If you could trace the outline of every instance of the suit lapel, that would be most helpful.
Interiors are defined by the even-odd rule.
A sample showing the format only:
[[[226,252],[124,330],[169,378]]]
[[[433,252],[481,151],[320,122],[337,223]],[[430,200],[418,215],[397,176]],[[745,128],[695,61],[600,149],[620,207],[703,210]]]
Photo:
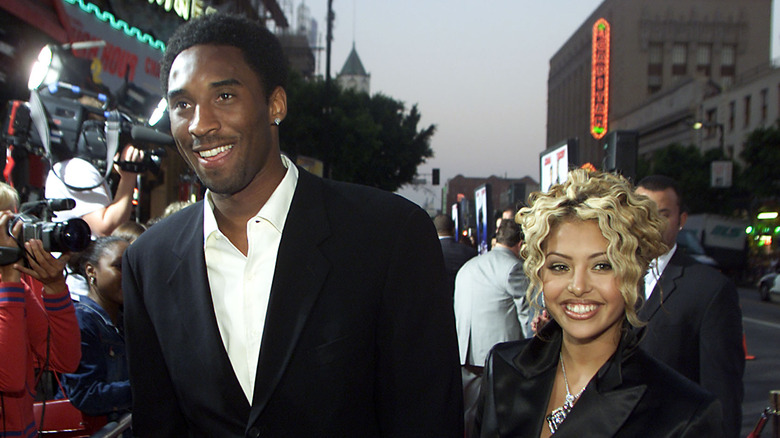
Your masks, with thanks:
[[[317,178],[300,169],[298,181],[281,239],[269,302],[258,365],[253,401],[248,425],[255,424],[284,372],[306,321],[330,268],[330,263],[319,249],[319,244],[331,233],[323,200],[323,184]]]
[[[636,384],[636,374],[638,367],[623,359],[635,352],[635,339],[630,332],[622,337],[619,345],[613,357],[599,370],[556,433],[562,437],[573,436],[571,437],[586,436],[596,438],[607,438],[614,437],[633,411],[642,398],[647,388],[646,384]]]
[[[678,280],[682,277],[684,270],[681,260],[682,256],[679,252],[679,247],[675,252],[664,270],[651,295],[647,302],[639,309],[638,316],[645,321],[649,321],[661,307],[672,295],[676,290]]]
[[[605,438],[614,437],[640,400],[646,390],[646,386],[642,385],[599,392],[592,382],[576,404],[558,430],[556,436],[566,437],[585,436],[596,438]]]
[[[494,360],[494,378],[496,417],[500,436],[536,437],[542,428],[547,426],[545,416],[557,369],[558,354],[561,343],[560,331],[556,321],[551,321],[542,332],[543,341],[534,337],[519,354],[513,358],[505,357],[504,361]],[[515,392],[505,388],[518,388]],[[529,417],[537,421],[528,421]],[[520,393],[524,397],[516,397]]]
[[[225,393],[222,397],[230,403],[236,412],[248,412],[249,407],[229,359],[222,340],[214,311],[203,248],[203,208],[205,204],[201,202],[198,207],[194,207],[188,223],[183,224],[172,248],[173,256],[171,262],[172,267],[167,283],[170,289],[184,292],[174,296],[173,309],[178,312],[186,313],[186,320],[197,322],[188,327],[186,339],[193,343],[193,351],[208,351],[214,353],[207,355],[197,355],[191,359],[203,362],[202,368],[222,380],[221,386]],[[192,229],[199,230],[193,233]]]
[[[503,388],[516,387],[518,391],[504,391],[507,397],[496,402],[498,423],[509,427],[500,431],[502,436],[537,436],[542,427],[548,427],[545,416],[556,373],[562,334],[557,322],[553,321],[543,328],[542,335],[547,341],[532,340],[530,345],[512,360],[516,373],[505,372],[499,373],[517,381],[496,382],[494,386]],[[636,372],[630,367],[624,367],[623,354],[631,354],[633,338],[623,337],[615,354],[599,371],[559,428],[554,436],[606,438],[615,436],[646,392],[646,386],[627,383],[625,377]],[[538,418],[537,422],[524,421],[519,423],[516,418]],[[499,411],[497,406],[510,407]],[[525,394],[522,399],[515,394]]]

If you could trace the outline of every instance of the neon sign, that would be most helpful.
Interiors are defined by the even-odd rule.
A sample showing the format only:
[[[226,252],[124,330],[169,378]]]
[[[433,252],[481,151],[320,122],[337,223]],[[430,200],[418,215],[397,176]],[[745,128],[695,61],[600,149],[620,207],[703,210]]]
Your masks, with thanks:
[[[205,4],[204,0],[148,0],[148,4],[156,4],[168,12],[172,11],[181,18],[185,20],[216,11],[213,7]]]
[[[67,4],[77,6],[85,13],[93,15],[101,21],[107,23],[115,30],[122,31],[127,35],[131,37],[135,37],[138,41],[158,50],[164,51],[166,45],[161,41],[156,39],[149,34],[143,32],[136,27],[128,25],[124,20],[117,19],[114,15],[109,12],[103,11],[97,6],[92,3],[86,2],[83,0],[64,0]]]
[[[610,28],[609,24],[605,19],[601,18],[594,24],[592,32],[592,61],[591,84],[591,112],[590,131],[592,136],[598,140],[605,136],[607,132],[609,92],[609,67],[610,45]]]

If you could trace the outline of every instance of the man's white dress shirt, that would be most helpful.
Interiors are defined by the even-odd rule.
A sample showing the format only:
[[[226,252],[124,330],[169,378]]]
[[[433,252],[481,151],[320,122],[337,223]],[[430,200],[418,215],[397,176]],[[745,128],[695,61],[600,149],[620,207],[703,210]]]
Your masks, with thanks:
[[[210,194],[207,190],[204,211],[204,250],[210,288],[217,322],[222,339],[234,371],[250,405],[251,405],[263,331],[280,241],[298,179],[298,170],[287,157],[281,156],[287,171],[282,181],[256,215],[247,222],[248,252],[246,257],[219,231],[213,210],[214,205]]]
[[[644,278],[645,282],[645,300],[647,301],[661,276],[677,248],[677,244],[675,244],[669,251],[651,262],[647,273]]]

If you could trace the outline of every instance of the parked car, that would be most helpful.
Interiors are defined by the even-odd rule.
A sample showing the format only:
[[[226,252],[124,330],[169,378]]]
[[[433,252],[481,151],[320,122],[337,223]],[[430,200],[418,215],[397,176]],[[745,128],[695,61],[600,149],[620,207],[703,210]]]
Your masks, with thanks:
[[[736,275],[744,272],[747,260],[747,235],[745,231],[749,224],[749,220],[711,214],[690,214],[687,219],[683,231],[691,231],[695,240],[699,243],[706,255],[715,261],[719,269],[728,275]]]
[[[676,242],[678,246],[678,250],[681,250],[700,263],[708,265],[717,269],[720,269],[718,262],[707,254],[704,248],[699,241],[696,232],[686,229],[681,229],[677,236]]]
[[[780,273],[776,272],[774,273],[770,273],[763,276],[758,280],[757,285],[758,290],[762,301],[769,301],[772,294],[776,294],[780,295]]]

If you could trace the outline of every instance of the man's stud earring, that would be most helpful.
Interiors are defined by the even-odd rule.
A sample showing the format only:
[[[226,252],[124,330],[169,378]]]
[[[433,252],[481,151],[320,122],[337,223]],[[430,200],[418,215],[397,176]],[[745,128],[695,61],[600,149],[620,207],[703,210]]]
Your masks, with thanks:
[[[277,126],[279,126],[281,122],[281,119],[277,117],[277,118],[274,119],[274,124]]]

